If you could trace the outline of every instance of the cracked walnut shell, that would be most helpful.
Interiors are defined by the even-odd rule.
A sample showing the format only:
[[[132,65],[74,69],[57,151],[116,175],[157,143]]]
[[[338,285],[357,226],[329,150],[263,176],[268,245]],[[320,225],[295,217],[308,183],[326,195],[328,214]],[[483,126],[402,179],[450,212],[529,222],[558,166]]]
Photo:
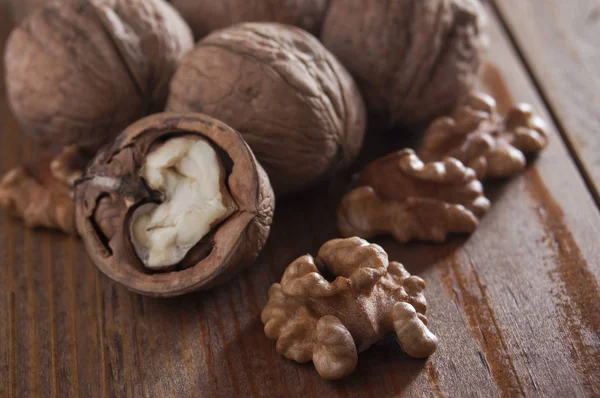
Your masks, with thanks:
[[[239,134],[224,123],[200,114],[162,113],[145,118],[127,128],[112,145],[101,150],[76,185],[76,216],[77,226],[89,255],[97,267],[108,276],[133,291],[152,296],[173,296],[211,287],[228,279],[255,259],[267,239],[274,209],[274,197],[268,178]]]
[[[548,143],[547,124],[535,113],[529,104],[519,104],[510,109],[504,117],[499,116],[494,98],[486,94],[472,94],[455,112],[453,117],[444,117],[437,120],[428,128],[418,153],[426,161],[438,160],[449,156],[460,160],[475,171],[479,179],[490,177],[507,177],[520,173],[526,166],[527,162],[525,154],[534,154],[546,147]]]
[[[366,113],[361,96],[351,77],[343,67],[314,37],[298,28],[274,23],[245,23],[217,31],[206,37],[185,57],[172,82],[167,110],[181,112],[202,112],[225,122],[240,132],[266,171],[277,194],[281,194],[300,190],[349,165],[357,156],[362,144],[366,123]]]
[[[10,106],[23,131],[43,145],[58,147],[74,144],[94,151],[112,139],[129,124],[148,114],[163,110],[168,94],[168,86],[183,53],[192,48],[193,40],[190,29],[176,11],[162,0],[70,0],[50,3],[34,11],[13,31],[8,39],[5,56],[7,93]]]
[[[449,233],[473,233],[478,226],[480,217],[486,213],[490,206],[489,200],[484,196],[482,184],[477,179],[474,171],[455,159],[448,158],[440,162],[423,163],[412,150],[405,149],[388,155],[373,162],[361,172],[358,182],[359,187],[346,194],[338,208],[338,229],[343,237],[358,236],[366,239],[383,234],[391,234],[398,241],[403,243],[415,239],[443,242]]]
[[[479,0],[412,0],[392,1],[370,0],[331,1],[322,30],[321,37],[324,44],[353,75],[365,99],[369,111],[389,125],[401,125],[411,127],[426,125],[434,119],[451,113],[458,103],[467,95],[474,85],[485,53],[487,39],[484,33],[486,14]]]
[[[196,38],[200,39],[215,30],[227,27],[238,23],[249,22],[275,22],[297,26],[313,34],[318,34],[327,10],[328,0],[218,0],[169,0],[190,25]]]
[[[280,283],[273,284],[269,291],[269,300],[261,315],[266,336],[277,341],[277,351],[288,358],[301,363],[311,361],[322,378],[333,380],[347,376],[356,368],[359,354],[391,332],[395,332],[401,347],[409,355],[416,358],[425,358],[436,350],[438,343],[436,336],[427,329],[426,302],[423,293],[425,282],[419,277],[410,275],[399,262],[388,262],[388,256],[382,248],[357,237],[331,240],[322,246],[316,258],[306,255],[298,258],[287,267]],[[325,277],[328,273],[335,279],[331,282]]]

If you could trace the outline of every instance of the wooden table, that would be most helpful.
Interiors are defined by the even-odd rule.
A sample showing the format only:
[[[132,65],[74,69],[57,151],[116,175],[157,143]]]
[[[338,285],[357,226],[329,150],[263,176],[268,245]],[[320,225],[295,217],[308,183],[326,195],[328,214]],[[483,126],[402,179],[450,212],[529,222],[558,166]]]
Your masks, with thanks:
[[[473,237],[453,239],[442,245],[419,243],[400,246],[387,238],[377,240],[391,255],[427,281],[430,326],[442,342],[437,352],[427,361],[408,358],[391,338],[360,355],[358,368],[349,378],[334,383],[321,380],[311,364],[299,365],[276,354],[274,342],[266,338],[258,315],[266,302],[268,286],[279,279],[288,263],[302,253],[315,253],[321,243],[336,236],[334,209],[350,177],[350,172],[296,197],[279,200],[270,241],[254,266],[229,283],[212,291],[168,300],[152,299],[133,294],[100,274],[89,261],[79,240],[48,232],[25,230],[19,222],[0,216],[0,397],[70,396],[167,397],[208,396],[448,396],[600,396],[600,212],[600,3],[596,0],[499,0],[490,5],[491,66],[485,69],[485,87],[502,96],[531,103],[551,123],[551,145],[526,172],[516,178],[485,187],[494,205]],[[10,115],[2,81],[0,91],[0,172],[36,156],[35,147],[20,135],[15,119]],[[356,168],[388,150],[408,145],[409,140],[372,135]],[[5,6],[0,12],[0,43],[7,36],[10,26]]]

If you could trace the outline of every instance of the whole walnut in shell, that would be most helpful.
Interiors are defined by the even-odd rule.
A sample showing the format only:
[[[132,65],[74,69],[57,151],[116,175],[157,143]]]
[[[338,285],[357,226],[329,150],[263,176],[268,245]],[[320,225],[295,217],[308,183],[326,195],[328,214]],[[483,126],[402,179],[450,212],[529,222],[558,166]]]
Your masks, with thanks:
[[[389,125],[420,126],[440,116],[450,113],[475,84],[485,48],[486,39],[482,30],[485,18],[485,14],[479,0],[413,0],[391,1],[369,0],[332,0],[322,30],[321,38],[324,44],[348,69],[355,78],[365,98],[369,111],[376,115]]]
[[[193,31],[196,38],[201,38],[213,31],[243,22],[275,22],[297,26],[314,34],[318,34],[323,21],[329,0],[218,0],[170,0],[172,4],[181,14],[189,24]]]
[[[63,2],[54,2],[35,10],[9,37],[5,55],[7,92],[10,106],[23,131],[42,143],[59,147],[74,144],[94,150],[112,139],[128,125],[143,116],[163,109],[168,93],[168,85],[183,54],[193,46],[191,31],[185,22],[171,6],[161,0],[72,0]]]
[[[169,111],[186,112],[202,112],[225,122],[240,132],[267,172],[277,194],[299,190],[348,165],[355,159],[361,147],[366,125],[366,119],[363,101],[351,77],[343,67],[314,37],[298,28],[274,23],[246,23],[217,31],[203,39],[183,60],[171,84],[171,91],[167,107]]]
[[[425,358],[436,350],[438,343],[436,336],[427,329],[427,319],[424,315],[427,307],[423,292],[426,283],[419,277],[411,276],[399,262],[389,262],[386,252],[379,246],[358,238],[354,238],[332,240],[322,245],[316,258],[306,255],[298,258],[287,267],[280,283],[273,284],[269,291],[269,300],[261,315],[266,336],[277,341],[277,351],[288,358],[301,363],[312,360],[321,377],[331,380],[345,377],[355,369],[358,359],[357,353],[365,350],[391,332],[395,332],[402,349],[409,355],[416,358]],[[331,282],[326,278],[326,273],[336,278]]]
[[[134,291],[153,296],[171,296],[211,287],[228,279],[255,259],[267,239],[274,209],[274,196],[267,176],[240,135],[224,123],[200,114],[163,113],[149,116],[128,127],[113,144],[100,151],[76,185],[76,217],[77,227],[92,260],[102,272]]]

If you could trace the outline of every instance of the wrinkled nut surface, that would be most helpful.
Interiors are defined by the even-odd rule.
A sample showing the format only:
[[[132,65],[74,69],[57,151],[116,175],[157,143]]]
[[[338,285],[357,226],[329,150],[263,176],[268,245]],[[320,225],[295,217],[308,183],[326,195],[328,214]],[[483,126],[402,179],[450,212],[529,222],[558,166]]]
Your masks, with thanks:
[[[213,31],[243,22],[275,22],[297,26],[313,34],[318,34],[327,10],[328,0],[218,0],[169,0],[181,14],[191,27],[196,38],[201,38]]]
[[[357,188],[346,194],[338,208],[338,229],[343,237],[358,236],[366,239],[383,234],[390,234],[398,241],[403,243],[415,239],[439,242],[445,241],[449,233],[473,233],[479,224],[479,218],[485,214],[490,206],[489,200],[484,196],[482,184],[477,179],[474,171],[455,159],[448,158],[440,162],[423,163],[412,150],[405,149],[388,155],[373,162],[361,172]]]
[[[153,296],[172,296],[211,287],[228,279],[255,259],[268,237],[274,206],[274,197],[268,178],[239,134],[224,123],[201,114],[162,113],[145,118],[128,127],[111,146],[101,150],[76,185],[76,212],[77,226],[90,256],[103,273],[134,291]]]
[[[399,262],[388,262],[388,256],[382,248],[357,237],[331,240],[322,246],[316,258],[306,255],[298,258],[287,267],[280,283],[273,284],[269,291],[269,300],[261,315],[266,336],[277,341],[277,351],[285,357],[301,363],[311,361],[322,378],[333,380],[348,376],[355,368],[358,360],[357,353],[365,350],[391,332],[395,332],[402,349],[410,356],[420,358],[428,357],[436,350],[438,343],[436,336],[427,328],[426,301],[423,292],[426,283],[419,277],[410,275]],[[335,278],[331,283],[324,274],[331,274]]]
[[[272,23],[246,23],[217,31],[203,39],[184,59],[171,84],[171,91],[167,107],[169,111],[186,112],[202,112],[225,122],[240,132],[268,174],[276,193],[280,194],[299,190],[349,165],[357,156],[362,144],[366,123],[364,104],[352,78],[336,59],[312,36],[298,28]]]
[[[455,112],[452,117],[444,117],[437,120],[429,127],[422,141],[419,154],[424,160],[433,161],[450,156],[460,160],[468,166],[475,170],[479,179],[490,177],[507,177],[517,174],[526,168],[527,161],[525,155],[539,152],[548,145],[547,124],[535,114],[530,104],[519,104],[510,109],[505,117],[499,116],[494,98],[486,94],[480,93],[471,95]]]
[[[419,126],[430,122],[437,117],[451,113],[459,101],[464,98],[475,84],[485,51],[487,40],[483,32],[486,16],[479,0],[412,0],[394,1],[368,0],[331,1],[322,31],[321,37],[324,44],[348,69],[355,78],[364,96],[369,111],[389,125]]]
[[[190,29],[176,11],[162,0],[71,0],[50,3],[34,11],[11,34],[7,43],[5,57],[7,92],[10,106],[23,131],[43,144],[58,147],[74,144],[93,150],[112,139],[128,125],[143,116],[163,109],[168,95],[168,86],[183,53],[192,48],[193,40]]]
[[[72,197],[72,186],[54,175],[50,166],[53,156],[45,156],[37,162],[16,168],[6,173],[0,181],[0,206],[8,211],[12,216],[23,219],[28,228],[44,228],[57,229],[69,234],[76,234],[74,205]]]
[[[16,23],[20,23],[24,19],[34,10],[53,0],[9,0],[8,2],[10,6],[13,19]],[[75,0],[60,0],[63,1],[77,1]]]

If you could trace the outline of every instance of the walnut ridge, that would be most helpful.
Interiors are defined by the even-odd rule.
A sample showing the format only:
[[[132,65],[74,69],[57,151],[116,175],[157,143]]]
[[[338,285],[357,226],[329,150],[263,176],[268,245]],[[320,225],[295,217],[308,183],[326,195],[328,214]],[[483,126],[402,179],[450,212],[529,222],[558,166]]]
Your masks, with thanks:
[[[409,274],[399,262],[389,262],[386,252],[379,246],[358,238],[331,240],[322,246],[316,258],[306,255],[298,258],[287,267],[280,283],[273,284],[269,291],[269,300],[261,315],[266,336],[277,341],[277,351],[286,357],[298,362],[312,361],[321,377],[332,380],[347,376],[355,369],[358,359],[357,353],[365,350],[391,332],[395,332],[402,349],[412,357],[423,358],[432,354],[437,348],[438,340],[427,328],[426,303],[423,293],[425,282],[420,278]],[[322,275],[327,271],[336,278],[331,283]]]
[[[240,132],[268,174],[277,194],[297,191],[349,165],[356,157],[361,147],[366,123],[364,104],[358,90],[349,74],[339,63],[314,37],[298,28],[274,23],[245,23],[217,31],[204,38],[183,60],[172,82],[167,110],[181,112],[202,112],[225,122]]]
[[[76,216],[77,226],[91,259],[103,273],[134,291],[153,296],[171,296],[211,287],[228,279],[255,259],[268,237],[274,206],[274,197],[268,178],[239,134],[228,126],[215,119],[199,114],[162,113],[147,117],[128,127],[112,145],[101,150],[76,185]],[[161,258],[152,258],[152,251],[158,248]]]
[[[192,29],[196,38],[201,38],[213,31],[243,22],[275,22],[297,26],[313,34],[318,34],[326,12],[328,0],[221,0],[217,1],[211,0],[169,0],[187,21]]]
[[[322,30],[321,37],[324,44],[348,69],[355,78],[365,98],[369,111],[389,125],[404,125],[409,127],[425,125],[437,117],[451,113],[459,101],[466,96],[474,85],[483,59],[487,40],[483,32],[486,16],[479,0],[413,0],[393,1],[367,0],[331,1]]]
[[[358,236],[366,239],[383,234],[390,234],[398,241],[403,243],[415,239],[443,242],[449,233],[473,233],[479,224],[479,218],[485,214],[490,206],[490,202],[484,195],[481,182],[477,180],[475,172],[456,159],[448,158],[440,162],[423,163],[412,150],[405,149],[388,155],[371,163],[361,172],[358,182],[359,186],[344,196],[338,208],[338,229],[343,237]]]
[[[484,93],[473,94],[457,109],[452,117],[444,117],[437,120],[429,127],[422,141],[419,154],[423,159],[429,161],[438,160],[448,156],[458,159],[476,171],[478,178],[495,177],[507,177],[520,173],[526,166],[527,162],[525,154],[536,154],[548,145],[547,125],[533,110],[529,104],[518,104],[509,110],[504,117],[498,114],[494,98]]]

